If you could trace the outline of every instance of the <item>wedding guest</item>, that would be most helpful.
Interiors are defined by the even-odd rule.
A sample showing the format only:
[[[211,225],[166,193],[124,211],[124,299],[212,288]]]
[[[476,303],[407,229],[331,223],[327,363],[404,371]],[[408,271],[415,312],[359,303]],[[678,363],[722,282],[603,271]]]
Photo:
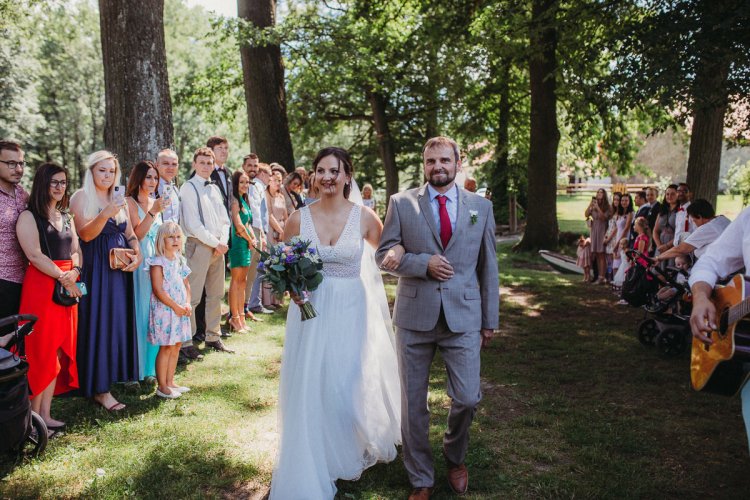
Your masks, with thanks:
[[[606,283],[606,262],[604,240],[604,236],[606,232],[608,221],[612,214],[612,210],[609,203],[606,191],[600,188],[585,211],[585,218],[592,217],[591,234],[591,247],[592,257],[598,271],[598,278],[596,283]]]
[[[590,267],[591,263],[590,240],[583,235],[580,235],[577,247],[577,260],[576,265],[584,270],[583,282],[590,282]]]
[[[232,182],[234,188],[231,212],[231,219],[233,226],[231,230],[231,247],[228,253],[231,272],[231,279],[229,292],[230,318],[229,327],[238,332],[246,331],[244,312],[245,292],[247,285],[248,268],[252,259],[252,248],[257,244],[251,225],[253,214],[249,202],[248,192],[250,187],[250,179],[241,169],[233,173]]]
[[[295,169],[295,173],[299,174],[302,180],[302,184],[298,192],[303,195],[309,187],[308,181],[309,183],[308,173],[305,167],[300,166]]]
[[[115,186],[120,186],[121,171],[118,160],[109,151],[99,151],[89,155],[83,187],[71,197],[71,207],[82,249],[83,261],[82,281],[90,292],[80,301],[77,346],[77,358],[80,392],[84,396],[89,397],[109,411],[125,410],[125,405],[117,401],[109,389],[114,382],[138,381],[139,377],[138,364],[138,345],[134,322],[135,312],[132,273],[141,264],[142,258],[138,241],[128,218],[124,196],[113,194]],[[130,263],[119,269],[110,268],[110,252],[114,249],[132,249]]]
[[[254,215],[251,219],[251,229],[258,248],[263,249],[265,245],[265,232],[263,228],[263,216],[265,204],[265,184],[258,178],[259,170],[259,159],[256,154],[250,153],[243,158],[243,171],[247,174],[250,184],[247,195],[247,200],[250,207],[250,212]],[[255,315],[251,308],[260,306],[258,294],[256,292],[257,304],[253,303],[253,292],[258,270],[259,252],[251,250],[251,259],[248,270],[246,281],[244,314],[246,319],[258,322],[264,321]],[[266,311],[272,311],[261,308]]]
[[[26,164],[24,160],[24,152],[19,144],[9,141],[0,141],[0,253],[2,257],[0,261],[0,319],[18,313],[21,297],[21,292],[27,261],[16,236],[16,223],[21,212],[26,209],[28,194],[20,184]],[[6,345],[14,328],[13,325],[0,328],[0,346]]]
[[[170,149],[164,149],[157,154],[156,168],[159,174],[159,184],[157,188],[157,192],[160,198],[164,198],[169,200],[162,213],[162,218],[164,222],[169,221],[179,223],[180,207],[179,193],[176,184],[176,180],[179,168],[179,159],[177,153]]]
[[[661,204],[658,200],[659,189],[655,187],[650,187],[646,189],[646,197],[649,207],[648,212],[646,216],[649,223],[650,228],[655,228],[657,218],[661,209]],[[656,241],[652,236],[651,241],[651,249],[653,255],[656,250]]]
[[[652,235],[656,243],[656,257],[673,247],[676,220],[676,216],[678,208],[677,195],[677,185],[673,184],[666,187],[664,199],[661,203],[659,212]],[[673,262],[671,258],[665,265],[672,265]]]
[[[228,216],[230,211],[232,187],[231,184],[231,171],[226,167],[226,163],[229,153],[229,143],[226,138],[219,136],[213,136],[207,140],[206,146],[212,150],[214,154],[214,170],[211,172],[210,179],[214,181],[218,187],[221,193],[224,206]]]
[[[141,379],[153,379],[156,373],[155,369],[156,357],[159,351],[158,347],[147,342],[149,319],[149,311],[152,289],[147,260],[155,255],[156,234],[162,223],[162,211],[168,207],[169,198],[155,199],[151,196],[155,193],[160,180],[158,171],[151,161],[143,161],[134,166],[130,174],[126,191],[129,217],[136,236],[140,243],[140,249],[143,260],[133,275],[135,304],[135,321],[138,345],[139,372]]]
[[[617,239],[618,231],[617,222],[620,217],[617,212],[616,207],[620,207],[621,193],[613,192],[612,199],[613,215],[608,221],[607,231],[605,233],[603,243],[605,247],[606,269],[606,280],[612,280],[616,271],[615,261],[618,259],[619,253],[618,246],[619,240]]]
[[[157,386],[156,396],[173,400],[190,391],[190,387],[180,386],[175,383],[174,378],[181,343],[191,338],[190,318],[192,311],[189,280],[187,276],[191,273],[182,254],[183,241],[182,232],[178,224],[168,220],[159,229],[157,233],[155,255],[148,259],[149,273],[154,288],[150,301],[148,342],[160,346],[156,361]]]
[[[266,199],[266,192],[272,176],[272,172],[270,166],[264,163],[259,163],[255,180],[255,190],[261,192],[260,216],[257,221],[261,226],[264,236],[262,248],[267,248],[268,236],[270,228],[269,221],[269,212]],[[250,311],[256,314],[260,313],[267,314],[273,313],[273,310],[265,308],[262,303],[262,292],[263,284],[262,273],[256,271],[256,277],[253,283],[248,306]]]
[[[629,193],[623,193],[620,200],[620,204],[615,207],[618,215],[617,224],[618,232],[617,239],[618,241],[624,238],[630,240],[630,232],[633,220],[634,212],[632,198]]]
[[[272,177],[266,191],[266,205],[268,208],[268,213],[270,230],[267,241],[268,245],[274,245],[284,240],[284,227],[289,215],[287,211],[284,197],[280,190],[281,186],[280,174],[277,170]],[[281,301],[272,291],[269,283],[263,283],[262,293],[263,306],[276,308],[280,307]]]
[[[189,278],[193,311],[191,315],[191,330],[194,340],[197,326],[195,309],[201,298],[199,291],[205,289],[206,347],[223,352],[234,352],[226,347],[220,339],[221,304],[224,294],[224,275],[225,263],[224,256],[227,252],[230,222],[224,207],[220,191],[210,178],[214,169],[214,152],[209,148],[200,148],[194,153],[193,164],[195,175],[181,186],[180,195],[182,203],[181,225],[187,239],[185,252],[191,272]]]
[[[284,197],[288,214],[289,215],[304,205],[301,197],[298,192],[302,185],[302,177],[296,172],[291,172],[283,180],[281,191]]]
[[[315,181],[315,173],[311,172],[308,177],[310,186],[309,187],[305,197],[305,204],[309,206],[309,205],[318,200],[320,196],[318,187]]]
[[[19,216],[17,224],[18,240],[30,263],[25,274],[20,309],[20,314],[34,314],[38,319],[34,326],[34,333],[25,339],[25,352],[29,367],[27,377],[32,395],[31,402],[32,410],[39,414],[47,425],[48,430],[55,432],[64,429],[65,423],[51,417],[51,405],[53,396],[78,388],[78,373],[76,361],[76,338],[78,319],[78,304],[64,305],[58,304],[53,298],[54,289],[59,283],[70,297],[80,298],[83,294],[76,284],[81,274],[81,253],[73,219],[68,213],[67,171],[58,165],[46,162],[38,168],[34,178],[28,209]]]
[[[637,191],[633,199],[633,203],[637,208],[633,217],[629,238],[631,246],[636,236],[635,225],[635,221],[640,217],[647,217],[649,205],[646,198],[646,191]]]
[[[376,211],[376,202],[373,196],[373,186],[368,183],[363,185],[362,192],[361,190],[364,205],[374,211]]]
[[[682,241],[692,232],[696,229],[690,218],[688,217],[687,210],[691,204],[691,196],[689,186],[685,183],[679,183],[677,187],[677,202],[679,206],[675,219],[675,230],[673,246],[677,246]]]
[[[477,182],[475,178],[471,177],[467,177],[464,182],[464,189],[470,192],[475,193],[476,193],[477,189]]]
[[[710,202],[704,199],[698,199],[691,203],[687,210],[688,215],[696,228],[692,233],[676,246],[656,257],[657,262],[672,259],[679,255],[686,255],[693,253],[697,260],[705,253],[707,246],[717,239],[729,225],[731,221],[723,215],[716,216],[713,207]]]

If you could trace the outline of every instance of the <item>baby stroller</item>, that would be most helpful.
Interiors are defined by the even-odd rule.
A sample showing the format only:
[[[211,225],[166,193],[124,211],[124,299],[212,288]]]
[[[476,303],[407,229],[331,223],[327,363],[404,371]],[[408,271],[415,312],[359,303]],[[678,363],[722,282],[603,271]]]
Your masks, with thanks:
[[[36,455],[44,451],[48,440],[47,426],[42,418],[31,410],[27,377],[28,364],[17,355],[1,347],[0,349],[0,453],[18,453]],[[15,315],[0,320],[0,327],[14,325],[15,334],[11,341],[5,348],[16,347],[16,352],[22,352],[24,336],[30,334],[37,319],[35,315]],[[26,323],[19,327],[20,322]]]
[[[632,249],[628,253],[635,264],[628,271],[622,290],[622,296],[630,305],[644,308],[644,319],[637,325],[636,332],[639,340],[643,345],[656,347],[659,355],[665,358],[673,358],[685,352],[690,344],[690,332],[689,321],[691,304],[689,286],[677,278],[681,271],[671,267],[664,270],[655,265],[652,259]],[[673,289],[674,293],[664,296],[659,296],[660,284]]]

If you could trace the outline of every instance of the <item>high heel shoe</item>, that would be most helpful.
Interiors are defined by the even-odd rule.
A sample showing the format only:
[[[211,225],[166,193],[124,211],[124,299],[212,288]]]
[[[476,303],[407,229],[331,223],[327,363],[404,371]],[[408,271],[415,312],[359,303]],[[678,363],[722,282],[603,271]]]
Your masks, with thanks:
[[[249,311],[245,312],[245,319],[248,319],[254,322],[263,322],[264,320],[256,316],[253,312]]]
[[[230,330],[239,333],[243,333],[247,332],[246,326],[238,314],[237,316],[232,316],[229,321]]]

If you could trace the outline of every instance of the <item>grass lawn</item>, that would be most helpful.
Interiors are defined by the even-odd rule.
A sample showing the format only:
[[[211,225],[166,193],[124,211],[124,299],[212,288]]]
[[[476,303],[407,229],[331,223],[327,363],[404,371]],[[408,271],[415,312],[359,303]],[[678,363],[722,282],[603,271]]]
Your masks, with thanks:
[[[583,215],[587,207],[591,200],[591,194],[579,194],[575,195],[558,195],[557,200],[557,210],[558,222],[560,231],[572,232],[584,234],[588,234],[588,232]],[[717,214],[722,214],[726,216],[731,220],[735,219],[742,209],[742,201],[740,196],[719,195],[717,202]]]
[[[664,361],[638,343],[633,331],[641,316],[637,310],[615,306],[613,296],[603,287],[582,284],[577,278],[551,273],[536,256],[509,254],[509,245],[500,246],[502,298],[500,335],[483,355],[483,400],[473,426],[468,461],[471,499],[520,498],[745,498],[750,487],[748,448],[738,400],[697,393],[689,388],[689,357]],[[183,371],[177,379],[194,390],[177,401],[161,401],[150,393],[132,394],[116,392],[129,405],[126,413],[114,416],[82,399],[55,400],[56,416],[68,422],[68,433],[52,441],[46,453],[38,459],[0,465],[0,498],[81,497],[118,498],[128,496],[143,498],[262,497],[270,480],[276,444],[275,401],[283,333],[283,314],[276,313],[252,333],[233,337],[227,342],[238,351],[235,355],[214,353]],[[358,482],[339,482],[340,498],[365,499],[406,498],[409,485],[400,459],[373,467]],[[437,458],[450,400],[445,395],[445,372],[438,360],[431,376],[432,443]],[[453,498],[444,479],[445,467],[438,459],[435,498]],[[393,281],[387,287],[393,295]]]

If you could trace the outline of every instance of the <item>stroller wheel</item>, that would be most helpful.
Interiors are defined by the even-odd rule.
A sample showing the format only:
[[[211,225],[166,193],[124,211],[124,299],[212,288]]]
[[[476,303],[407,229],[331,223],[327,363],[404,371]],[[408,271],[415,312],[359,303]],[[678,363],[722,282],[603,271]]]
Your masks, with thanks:
[[[23,454],[31,456],[36,456],[44,451],[48,442],[48,430],[46,424],[40,415],[32,411],[31,413],[32,425],[31,432],[22,446],[21,451]]]
[[[663,358],[673,358],[685,352],[688,344],[686,332],[683,327],[673,326],[665,328],[662,332],[657,335],[655,342],[659,356]]]
[[[658,325],[654,319],[649,318],[642,321],[637,327],[636,331],[639,341],[646,346],[654,346],[656,338],[659,333]]]

